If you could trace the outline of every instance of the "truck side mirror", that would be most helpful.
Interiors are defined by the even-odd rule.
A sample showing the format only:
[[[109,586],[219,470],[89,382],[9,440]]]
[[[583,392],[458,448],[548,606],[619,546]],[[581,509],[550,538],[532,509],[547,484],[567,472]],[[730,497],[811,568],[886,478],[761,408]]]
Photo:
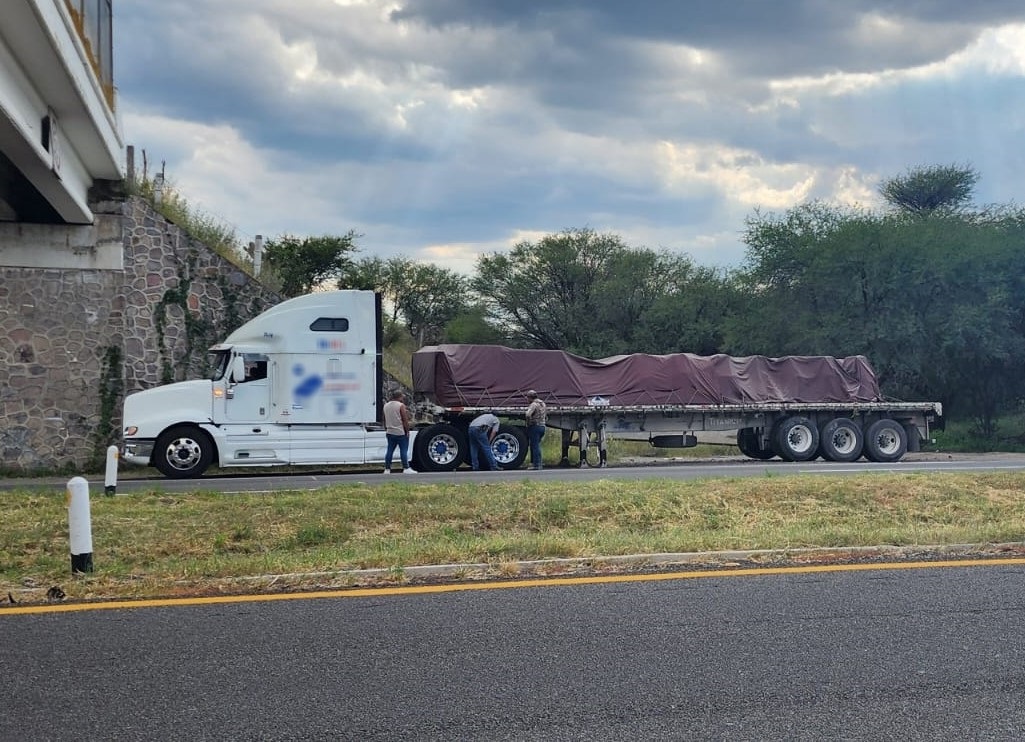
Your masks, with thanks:
[[[244,358],[240,355],[233,357],[230,377],[230,381],[237,383],[242,383],[245,379],[245,363]]]

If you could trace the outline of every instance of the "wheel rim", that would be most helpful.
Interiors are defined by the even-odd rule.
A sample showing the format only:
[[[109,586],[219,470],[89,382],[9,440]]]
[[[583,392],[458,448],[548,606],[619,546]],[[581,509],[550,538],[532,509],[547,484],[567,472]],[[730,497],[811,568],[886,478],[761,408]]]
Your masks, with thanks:
[[[438,434],[432,437],[425,449],[426,456],[430,461],[439,466],[447,466],[452,464],[456,460],[459,455],[459,447],[457,441],[451,435],[445,434]]]
[[[895,430],[887,428],[878,432],[875,438],[876,446],[880,452],[886,455],[891,455],[897,453],[900,448],[900,438]]]
[[[831,437],[831,442],[834,450],[841,455],[850,455],[856,450],[857,442],[857,437],[851,429],[844,427],[837,429]]]
[[[515,436],[503,433],[498,434],[492,444],[492,448],[496,461],[500,465],[506,465],[514,462],[520,454],[520,445],[518,440]]]
[[[196,440],[189,438],[178,438],[171,442],[166,449],[165,458],[168,464],[177,471],[189,471],[198,465],[202,457],[202,448]]]
[[[814,443],[814,438],[809,428],[803,425],[796,425],[789,430],[786,437],[789,447],[793,453],[800,455],[808,452]]]

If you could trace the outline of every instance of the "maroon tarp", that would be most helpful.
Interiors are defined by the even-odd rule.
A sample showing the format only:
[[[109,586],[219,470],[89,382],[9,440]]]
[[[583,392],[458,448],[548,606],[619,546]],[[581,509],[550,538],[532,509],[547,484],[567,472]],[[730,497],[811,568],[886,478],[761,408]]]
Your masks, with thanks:
[[[811,403],[882,402],[874,372],[864,355],[841,358],[822,356],[792,356],[773,358],[762,356],[734,357],[725,355],[701,356],[685,353],[662,355],[634,354],[591,360],[556,350],[512,349],[500,346],[455,344],[424,347],[412,356],[413,391],[444,407],[504,407],[527,406],[523,394],[532,388],[551,406],[581,406],[601,404],[616,406],[683,404],[712,405],[795,402]]]

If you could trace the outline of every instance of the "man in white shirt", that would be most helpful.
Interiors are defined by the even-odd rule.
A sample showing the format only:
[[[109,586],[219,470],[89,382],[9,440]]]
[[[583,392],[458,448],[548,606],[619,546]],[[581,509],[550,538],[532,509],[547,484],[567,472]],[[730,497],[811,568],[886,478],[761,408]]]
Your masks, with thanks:
[[[384,405],[383,410],[387,442],[384,473],[391,473],[392,460],[395,449],[399,450],[403,473],[411,474],[416,472],[409,466],[408,455],[408,450],[410,423],[410,416],[408,408],[405,404],[405,395],[400,389],[392,392],[390,401]]]
[[[486,469],[495,471],[499,468],[491,446],[492,442],[499,432],[500,421],[493,413],[485,413],[478,416],[471,421],[468,431],[471,468],[476,471],[481,469],[480,461],[482,457]]]

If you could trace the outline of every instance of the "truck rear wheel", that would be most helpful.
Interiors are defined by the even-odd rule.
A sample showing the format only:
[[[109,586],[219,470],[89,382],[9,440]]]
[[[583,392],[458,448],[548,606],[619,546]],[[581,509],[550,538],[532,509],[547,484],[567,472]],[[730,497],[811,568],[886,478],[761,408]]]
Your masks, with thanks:
[[[437,423],[418,432],[414,448],[415,461],[421,465],[423,471],[433,472],[452,471],[468,459],[468,443],[466,433],[455,426],[447,423]]]
[[[848,418],[835,418],[824,423],[820,431],[820,451],[824,459],[835,462],[851,462],[857,460],[862,454],[864,443],[864,436],[860,427],[855,421]]]
[[[413,443],[409,455],[411,464],[414,469],[419,472],[429,471],[425,463],[424,452],[426,438],[421,435],[426,429],[426,427],[416,429],[416,436],[413,437]]]
[[[864,456],[872,462],[889,463],[899,461],[907,451],[907,433],[901,424],[891,419],[881,419],[872,424],[865,433]]]
[[[817,455],[819,443],[819,431],[811,419],[801,416],[793,416],[782,419],[775,424],[770,438],[774,452],[782,459],[786,461],[797,462],[810,460]]]
[[[168,478],[178,479],[197,478],[201,476],[213,461],[214,445],[209,435],[199,428],[191,425],[183,425],[168,429],[157,438],[152,458],[153,465]]]
[[[769,460],[775,456],[774,451],[770,448],[763,448],[760,444],[760,440],[758,434],[754,428],[744,428],[737,431],[737,445],[742,454],[748,457],[760,460]]]
[[[522,426],[502,424],[496,437],[492,444],[492,448],[496,461],[501,469],[518,469],[523,465],[528,453],[528,444],[526,434]]]

